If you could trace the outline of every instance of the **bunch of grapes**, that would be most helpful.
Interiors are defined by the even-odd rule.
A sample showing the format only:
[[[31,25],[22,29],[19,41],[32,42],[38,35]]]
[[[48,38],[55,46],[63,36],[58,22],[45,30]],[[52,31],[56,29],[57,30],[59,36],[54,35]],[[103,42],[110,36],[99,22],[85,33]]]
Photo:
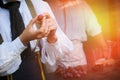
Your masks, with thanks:
[[[103,67],[104,68],[102,64],[98,64],[100,65],[95,65],[92,69],[92,71],[96,72],[103,71]]]
[[[79,78],[84,75],[85,75],[85,73],[83,69],[82,70],[81,66],[76,66],[78,67],[70,67],[68,68],[60,67],[56,70],[56,74],[62,76],[64,78]]]

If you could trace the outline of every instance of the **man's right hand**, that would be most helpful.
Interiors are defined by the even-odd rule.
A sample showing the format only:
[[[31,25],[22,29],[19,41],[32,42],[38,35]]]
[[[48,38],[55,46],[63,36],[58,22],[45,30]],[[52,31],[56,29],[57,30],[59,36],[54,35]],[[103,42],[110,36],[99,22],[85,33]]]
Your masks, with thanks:
[[[40,28],[35,30],[33,27],[34,24],[38,22],[40,22],[38,15],[37,17],[33,18],[29,23],[25,29],[19,37],[23,44],[26,45],[27,45],[28,42],[35,39],[40,39],[44,37],[45,37],[48,32],[48,27],[45,26],[45,22],[44,24],[42,20],[42,23],[37,23],[41,26],[38,27]]]

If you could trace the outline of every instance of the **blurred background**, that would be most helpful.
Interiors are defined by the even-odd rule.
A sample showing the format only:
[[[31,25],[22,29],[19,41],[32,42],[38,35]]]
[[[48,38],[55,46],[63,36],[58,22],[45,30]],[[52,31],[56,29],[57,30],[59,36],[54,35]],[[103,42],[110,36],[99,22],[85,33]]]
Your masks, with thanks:
[[[96,16],[98,20],[98,21],[100,24],[101,25],[104,37],[106,40],[109,46],[110,50],[111,51],[107,53],[110,54],[110,57],[116,60],[119,60],[120,58],[120,19],[119,21],[120,17],[120,0],[86,0],[88,4],[89,4]],[[100,55],[96,54],[98,55],[96,55],[92,52],[88,50],[90,49],[87,49],[87,54],[88,52],[87,56],[89,59],[87,60],[90,60],[90,58],[94,56],[98,56],[100,57]],[[91,47],[88,47],[88,44],[92,45],[89,43],[91,43],[92,39],[91,41],[92,38],[89,38],[89,39],[88,43],[87,42],[87,48],[89,48]],[[96,51],[99,53],[100,53],[100,51]],[[94,55],[91,55],[90,52],[93,54]]]
[[[120,6],[120,0],[86,0],[93,10],[96,15],[98,20],[102,27],[103,31],[103,33],[106,39],[117,40],[119,40],[120,38],[120,34],[119,36],[120,32],[120,28],[119,25],[120,27],[120,21],[119,23],[120,14],[119,16],[120,12],[120,8],[119,10]]]
[[[82,79],[81,77],[81,80],[120,80],[120,20],[119,22],[120,16],[120,0],[85,0],[89,5],[93,11],[96,16],[98,21],[102,28],[102,33],[108,45],[109,49],[106,54],[107,54],[108,57],[109,58],[102,62],[102,61],[100,62],[104,64],[102,65],[95,65],[98,60],[103,58],[102,52],[103,53],[104,51],[99,48],[96,42],[95,42],[93,37],[88,36],[88,40],[87,42],[83,42],[84,44],[84,50],[86,55],[88,66],[89,69],[90,67],[90,71],[88,71],[88,74]],[[66,0],[62,0],[64,1]]]

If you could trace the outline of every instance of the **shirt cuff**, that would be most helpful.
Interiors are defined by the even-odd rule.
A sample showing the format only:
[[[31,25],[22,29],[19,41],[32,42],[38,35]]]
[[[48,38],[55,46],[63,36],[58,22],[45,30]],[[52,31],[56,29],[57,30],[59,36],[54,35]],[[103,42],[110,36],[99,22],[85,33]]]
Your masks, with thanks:
[[[15,39],[12,43],[12,45],[15,45],[13,47],[18,54],[19,52],[19,54],[27,48],[25,45],[24,47],[24,45],[21,41],[19,37]]]

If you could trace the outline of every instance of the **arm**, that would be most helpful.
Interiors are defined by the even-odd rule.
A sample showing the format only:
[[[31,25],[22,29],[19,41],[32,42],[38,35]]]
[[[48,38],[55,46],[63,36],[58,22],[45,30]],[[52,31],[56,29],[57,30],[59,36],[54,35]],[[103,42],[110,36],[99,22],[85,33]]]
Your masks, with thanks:
[[[3,42],[0,46],[0,74],[1,76],[10,74],[16,71],[19,67],[19,66],[21,63],[20,52],[21,54],[23,50],[24,52],[25,47],[26,48],[22,43],[19,38],[15,39],[14,41],[10,42]]]
[[[47,3],[41,3],[43,5],[38,5],[39,9],[40,8],[38,12],[37,13],[38,14],[47,12],[50,16],[48,19],[51,19],[52,17],[53,24],[52,22],[53,26],[49,26],[52,27],[50,34],[47,36],[47,40],[46,38],[41,39],[42,50],[41,51],[41,59],[43,63],[48,64],[51,66],[57,65],[56,64],[57,59],[58,59],[63,56],[64,56],[64,54],[72,52],[70,51],[73,50],[73,46],[72,43],[68,38],[61,30],[57,23],[53,14],[50,8]],[[39,12],[43,7],[44,7],[44,11],[43,12]],[[38,2],[36,1],[36,4],[40,2]]]
[[[102,49],[106,49],[107,48],[107,44],[102,34],[101,33],[93,37],[94,39],[97,43]]]
[[[89,35],[93,37],[92,41],[93,39],[96,43],[97,42],[98,47],[101,49],[102,49],[104,57],[107,57],[107,53],[106,52],[108,51],[108,47],[106,42],[102,34],[102,30],[100,24],[98,22],[96,17],[94,13],[89,6],[88,4],[87,6],[86,2],[83,7],[84,7],[85,19],[86,26],[86,30],[88,34]]]
[[[98,46],[102,52],[104,58],[108,59],[109,58],[108,53],[109,55],[109,51],[107,43],[104,38],[102,34],[101,33],[93,37],[93,40],[97,42]]]
[[[21,63],[21,59],[20,55],[25,49],[28,42],[35,39],[40,39],[47,33],[42,30],[41,29],[41,28],[37,30],[34,30],[33,25],[36,21],[37,23],[38,17],[35,18],[33,18],[27,26],[26,28],[20,36],[13,41],[11,42],[6,42],[8,41],[3,42],[0,46],[0,76],[8,75],[11,74],[16,71],[19,67]]]

